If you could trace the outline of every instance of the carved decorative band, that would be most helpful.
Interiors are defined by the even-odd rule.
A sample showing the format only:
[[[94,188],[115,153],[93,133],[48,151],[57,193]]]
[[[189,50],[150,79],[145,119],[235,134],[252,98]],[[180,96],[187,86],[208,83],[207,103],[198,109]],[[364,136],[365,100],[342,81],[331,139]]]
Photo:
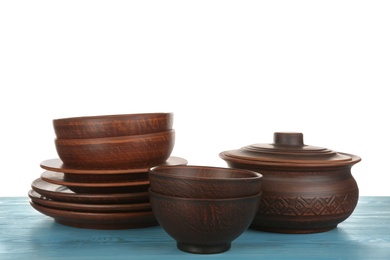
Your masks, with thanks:
[[[353,211],[358,200],[358,192],[354,192],[343,195],[339,195],[327,197],[281,197],[263,196],[259,211],[260,214],[280,215],[297,216],[302,216],[331,215],[336,214],[349,213]]]

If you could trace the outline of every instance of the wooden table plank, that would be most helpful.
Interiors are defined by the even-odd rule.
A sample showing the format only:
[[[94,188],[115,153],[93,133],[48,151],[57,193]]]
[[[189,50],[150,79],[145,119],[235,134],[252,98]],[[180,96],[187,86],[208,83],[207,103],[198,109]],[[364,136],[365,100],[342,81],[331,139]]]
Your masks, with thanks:
[[[361,197],[354,214],[335,229],[327,232],[314,234],[279,234],[248,230],[232,243],[232,248],[227,252],[221,254],[207,255],[199,255],[186,253],[177,249],[174,240],[166,234],[161,227],[153,227],[140,229],[118,230],[99,230],[81,229],[64,226],[54,222],[52,218],[46,216],[36,211],[29,205],[27,197],[16,197],[12,198],[2,197],[0,201],[0,260],[13,259],[110,259],[351,259],[355,260],[362,259],[390,259],[390,197]]]

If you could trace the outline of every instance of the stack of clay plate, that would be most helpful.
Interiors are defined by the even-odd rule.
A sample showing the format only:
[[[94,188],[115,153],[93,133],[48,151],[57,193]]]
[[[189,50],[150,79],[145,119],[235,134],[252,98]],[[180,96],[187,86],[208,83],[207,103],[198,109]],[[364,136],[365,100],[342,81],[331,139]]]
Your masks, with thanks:
[[[183,158],[171,156],[175,139],[175,133],[172,128],[173,122],[173,113],[147,113],[145,114],[135,114],[66,118],[53,120],[53,124],[56,135],[55,145],[59,158],[44,160],[40,165],[45,171],[31,185],[32,189],[28,193],[32,207],[43,214],[53,218],[59,223],[73,227],[97,229],[123,229],[153,226],[158,224],[151,209],[148,190],[149,186],[148,171],[150,167],[160,165],[186,165],[187,161]]]

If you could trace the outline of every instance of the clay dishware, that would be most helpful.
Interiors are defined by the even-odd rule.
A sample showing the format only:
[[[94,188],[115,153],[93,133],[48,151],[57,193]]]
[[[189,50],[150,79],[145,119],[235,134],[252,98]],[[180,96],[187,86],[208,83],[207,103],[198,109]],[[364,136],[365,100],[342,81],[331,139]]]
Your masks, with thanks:
[[[53,126],[57,139],[76,139],[99,138],[147,134],[168,131],[172,129],[173,121],[173,113],[142,113],[138,114],[124,114],[112,115],[90,116],[55,119],[53,121]]]
[[[184,198],[162,195],[149,191],[152,210],[157,220],[162,227],[170,236],[176,240],[178,249],[189,253],[210,254],[225,252],[231,248],[231,243],[245,231],[252,221],[258,208],[260,200],[260,194],[245,197],[224,199],[208,199]]]
[[[149,167],[145,168],[103,168],[105,169],[99,168],[90,168],[70,167],[64,164],[59,158],[46,160],[41,162],[40,167],[46,170],[64,173],[64,180],[72,182],[111,182],[128,181],[141,180],[148,179],[148,173]],[[170,156],[162,165],[185,165],[189,162],[186,159],[174,156]]]
[[[221,152],[220,156],[230,167],[250,170],[258,172],[263,175],[262,189],[263,193],[259,210],[250,228],[266,231],[286,233],[311,233],[328,231],[334,228],[352,214],[358,202],[359,192],[357,184],[351,173],[351,167],[360,161],[360,157],[350,154],[337,152],[324,148],[303,144],[303,133],[275,132],[273,144],[257,144],[246,146],[236,150]]]
[[[149,169],[150,190],[157,193],[172,196],[187,198],[210,198],[215,199],[243,197],[258,194],[261,190],[261,174],[251,171],[236,169],[223,168],[219,167],[195,166],[157,166]]]
[[[92,204],[76,203],[57,201],[47,198],[38,193],[31,189],[28,193],[29,198],[33,203],[49,208],[72,211],[80,212],[101,213],[129,212],[151,211],[151,207],[149,202],[139,203],[117,204],[111,204],[113,203],[105,204]]]
[[[62,202],[78,203],[93,204],[119,204],[140,203],[149,202],[149,192],[132,192],[130,188],[129,193],[92,194],[84,194],[76,193],[69,189],[67,186],[50,183],[39,178],[34,180],[31,184],[31,189],[40,194],[46,198]]]
[[[142,135],[138,135],[89,139],[55,139],[55,145],[58,155],[64,164],[75,167],[97,168],[130,167],[135,168],[146,167],[150,167],[164,163],[168,158],[173,150],[175,139],[175,133],[173,129],[169,131],[161,132]]]
[[[134,181],[147,180],[148,176],[147,172],[133,172],[135,173],[121,174],[82,174],[64,173],[63,172],[65,181],[82,183],[86,182],[87,183],[102,183],[123,182]]]
[[[68,187],[72,191],[79,194],[105,194],[122,193],[143,192],[147,192],[149,188],[149,180],[145,179],[141,180],[135,180],[115,182],[78,182],[70,181],[66,179],[64,173],[50,171],[46,171],[41,174],[41,179],[47,182]]]
[[[36,210],[45,215],[54,218],[55,221],[63,225],[79,228],[107,230],[141,228],[159,225],[152,211],[128,212],[101,213],[91,212],[81,212],[55,209],[43,206],[30,201],[30,205]]]

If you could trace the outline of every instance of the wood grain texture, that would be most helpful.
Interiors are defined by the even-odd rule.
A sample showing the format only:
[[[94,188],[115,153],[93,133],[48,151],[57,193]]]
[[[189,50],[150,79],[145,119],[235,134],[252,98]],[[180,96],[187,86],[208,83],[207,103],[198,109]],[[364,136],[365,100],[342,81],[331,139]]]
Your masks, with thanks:
[[[10,198],[4,197],[0,198],[0,259],[4,260],[13,259],[65,259],[69,260],[78,259],[181,259],[280,259],[352,259],[356,260],[379,259],[390,260],[390,197],[360,197],[359,202],[353,214],[335,229],[324,233],[306,234],[284,234],[263,232],[249,229],[233,242],[230,250],[222,254],[210,255],[196,255],[183,252],[176,248],[176,242],[159,226],[147,228],[126,230],[95,230],[72,228],[58,224],[51,218],[43,215],[30,207],[27,197]]]

